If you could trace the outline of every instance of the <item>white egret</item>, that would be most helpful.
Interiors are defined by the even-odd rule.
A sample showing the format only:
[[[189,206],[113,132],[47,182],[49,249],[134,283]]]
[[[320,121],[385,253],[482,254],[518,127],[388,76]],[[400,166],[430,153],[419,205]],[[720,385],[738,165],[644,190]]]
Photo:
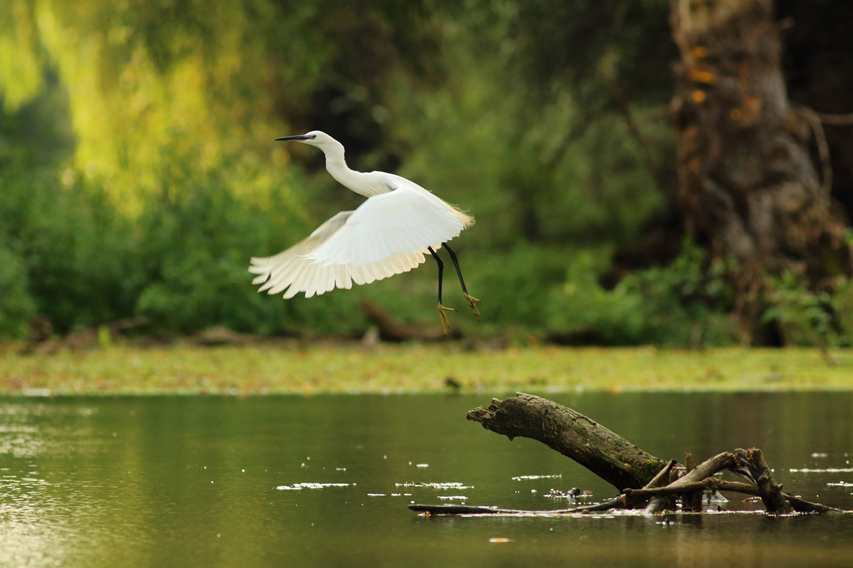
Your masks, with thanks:
[[[366,284],[408,271],[424,262],[426,253],[431,254],[438,264],[438,309],[445,335],[448,327],[447,311],[456,311],[442,305],[443,264],[436,251],[444,245],[450,255],[458,276],[464,295],[479,322],[478,300],[468,294],[455,253],[445,244],[474,223],[474,218],[444,201],[419,185],[400,176],[383,172],[357,172],[346,166],[344,146],[322,131],[312,131],[302,135],[282,137],[276,141],[296,141],[318,148],[324,152],[327,170],[339,183],[368,199],[353,211],[340,212],[324,223],[306,239],[276,255],[264,258],[252,258],[249,272],[257,275],[252,284],[262,284],[259,290],[274,294],[282,293],[286,300],[303,291],[306,299],[338,288],[350,289],[353,283]]]

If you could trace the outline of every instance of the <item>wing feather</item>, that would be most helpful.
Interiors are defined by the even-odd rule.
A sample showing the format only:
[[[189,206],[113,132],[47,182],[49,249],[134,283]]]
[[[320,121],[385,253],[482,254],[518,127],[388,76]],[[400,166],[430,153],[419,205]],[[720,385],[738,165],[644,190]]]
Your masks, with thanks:
[[[338,264],[348,264],[353,267],[378,263],[388,257],[439,244],[457,236],[464,227],[453,208],[432,194],[426,195],[409,187],[403,186],[393,191],[370,197],[348,217],[345,223],[332,235],[308,254],[312,259],[325,265]]]
[[[404,179],[391,176],[403,182],[387,184],[393,191],[372,196],[354,211],[341,212],[320,225],[309,237],[280,253],[267,258],[252,258],[249,272],[256,275],[252,284],[260,285],[259,290],[274,294],[282,293],[286,300],[304,291],[306,297],[323,294],[336,288],[349,289],[356,285],[366,284],[411,270],[424,262],[430,245],[435,251],[445,242],[455,237],[473,220],[430,193]]]

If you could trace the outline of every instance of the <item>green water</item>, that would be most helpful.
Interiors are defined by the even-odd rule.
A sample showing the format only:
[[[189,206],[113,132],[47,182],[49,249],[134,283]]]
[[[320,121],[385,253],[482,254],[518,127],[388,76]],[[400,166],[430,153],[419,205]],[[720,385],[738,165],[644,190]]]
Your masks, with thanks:
[[[530,439],[510,442],[464,419],[466,410],[489,402],[490,396],[349,396],[234,398],[151,398],[1,399],[0,409],[0,566],[184,566],[522,566],[548,564],[579,566],[721,566],[853,566],[853,515],[775,519],[756,514],[673,515],[669,517],[593,516],[582,518],[423,518],[406,509],[409,502],[475,504],[528,509],[564,508],[567,502],[546,497],[549,490],[575,487],[592,492],[592,499],[611,497],[615,491],[580,467]],[[615,430],[658,457],[682,459],[687,450],[699,459],[737,447],[760,446],[786,490],[838,507],[853,509],[853,394],[678,395],[673,394],[595,395],[553,397]],[[722,505],[727,510],[752,509],[756,506],[733,501]],[[462,484],[439,487],[412,486],[417,483]],[[302,483],[332,485],[292,489]],[[561,476],[514,480],[516,476]],[[489,543],[497,537],[512,539],[507,543]]]

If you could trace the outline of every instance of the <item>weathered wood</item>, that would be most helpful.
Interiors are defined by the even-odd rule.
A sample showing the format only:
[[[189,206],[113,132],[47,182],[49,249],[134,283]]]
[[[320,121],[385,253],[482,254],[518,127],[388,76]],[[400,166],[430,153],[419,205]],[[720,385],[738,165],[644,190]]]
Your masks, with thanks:
[[[718,472],[726,469],[736,463],[734,456],[729,453],[721,453],[691,469],[684,475],[669,484],[667,488],[677,490],[703,481]],[[682,509],[697,512],[701,511],[702,505],[702,495],[704,487],[687,491],[674,491],[668,494],[673,495],[677,494],[683,496],[682,503]],[[652,514],[660,511],[665,503],[660,499],[654,499],[646,509],[647,513]],[[692,455],[688,461],[692,467]]]
[[[758,488],[753,485],[714,478],[707,478],[700,482],[694,482],[678,487],[665,487],[634,489],[628,489],[617,498],[600,503],[564,509],[550,510],[527,510],[503,509],[492,507],[440,504],[436,505],[414,504],[409,506],[410,510],[431,515],[505,515],[549,516],[596,512],[628,508],[649,498],[688,494],[698,490],[736,492],[752,496],[759,496]],[[841,513],[846,512],[839,509],[804,500],[785,493],[786,497],[796,511],[803,513]]]
[[[522,514],[528,511],[509,509],[502,509],[494,507],[472,506],[449,504],[434,505],[412,504],[409,509],[416,512],[439,515],[457,515],[461,514],[478,515],[513,514]]]
[[[546,510],[527,510],[503,509],[491,507],[442,504],[436,505],[414,504],[409,506],[410,510],[431,515],[454,515],[458,514],[473,515],[513,515],[548,516],[569,514],[586,513],[624,508],[625,506],[624,500],[621,496],[605,502],[564,509]]]
[[[702,511],[702,500],[704,491],[696,491],[682,495],[681,500],[683,510],[698,512]],[[691,453],[687,453],[685,457],[685,469],[688,474],[694,469],[693,457]]]
[[[688,473],[674,482],[670,484],[670,487],[678,487],[691,483],[701,481],[719,472],[727,469],[737,463],[734,454],[727,452],[723,452],[703,462]]]
[[[746,483],[729,481],[712,477],[708,477],[702,481],[692,482],[678,486],[669,486],[653,488],[633,489],[626,489],[624,493],[626,500],[631,503],[641,502],[646,499],[658,497],[689,494],[699,491],[711,491],[734,492],[756,497],[760,496],[759,488],[755,485]],[[842,510],[802,499],[783,492],[784,496],[796,512],[807,513],[816,513],[843,512]]]
[[[793,508],[782,491],[782,486],[776,483],[760,449],[754,448],[748,450],[738,449],[735,453],[740,465],[747,467],[756,485],[765,508],[769,513],[786,514],[793,512]]]
[[[661,487],[669,481],[670,475],[677,463],[675,460],[670,460],[666,465],[643,489],[651,489]],[[644,510],[646,514],[654,514],[667,508],[669,504],[669,500],[659,496],[653,496]],[[626,495],[628,490],[625,490]]]
[[[535,439],[579,463],[618,489],[643,487],[665,466],[666,462],[642,450],[632,443],[583,415],[567,407],[534,395],[518,393],[513,397],[504,400],[494,399],[488,407],[479,407],[468,412],[466,419],[480,423],[487,429],[512,439],[519,437]]]
[[[644,512],[651,513],[662,511],[673,496],[692,496],[684,510],[701,512],[701,499],[704,491],[730,491],[761,497],[768,513],[812,512],[823,513],[844,511],[798,498],[782,491],[782,486],[775,483],[760,450],[755,449],[721,453],[688,470],[673,460],[667,463],[643,451],[611,431],[569,408],[533,395],[517,393],[515,397],[504,400],[493,399],[488,408],[479,407],[468,412],[467,419],[481,423],[485,428],[510,438],[526,437],[538,440],[578,462],[620,489],[620,495],[614,499],[596,504],[558,510],[532,511],[456,505],[411,505],[410,509],[428,514],[445,515],[452,514],[485,515],[503,514],[552,516],[556,514],[584,513],[642,506],[651,499]],[[723,470],[745,476],[751,483],[734,482],[712,477]]]
[[[783,491],[784,496],[796,512],[805,513],[839,513],[844,511],[840,509],[808,501]],[[714,478],[710,478],[705,482],[711,482],[707,488],[722,491],[729,491],[742,493],[753,496],[760,496],[759,488],[756,485],[744,483],[734,482]]]
[[[664,483],[668,481],[670,474],[672,470],[677,464],[677,460],[670,460],[655,476],[650,482],[646,484],[645,488],[651,488],[660,487],[664,485]]]

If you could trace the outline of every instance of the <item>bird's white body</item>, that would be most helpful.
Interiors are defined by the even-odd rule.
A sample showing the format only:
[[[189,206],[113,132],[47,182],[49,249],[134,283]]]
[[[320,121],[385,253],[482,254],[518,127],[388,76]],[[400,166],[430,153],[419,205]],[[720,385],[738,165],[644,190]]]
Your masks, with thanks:
[[[345,162],[343,146],[325,133],[314,131],[302,136],[285,138],[299,141],[320,148],[326,156],[326,168],[333,177],[344,186],[368,199],[355,210],[338,213],[315,230],[307,239],[272,257],[251,259],[250,273],[259,275],[252,281],[270,294],[283,293],[286,300],[303,291],[306,297],[323,294],[336,288],[350,289],[353,283],[366,284],[408,271],[424,262],[429,246],[435,250],[474,223],[474,219],[417,184],[399,176],[383,172],[359,172],[349,169]]]

